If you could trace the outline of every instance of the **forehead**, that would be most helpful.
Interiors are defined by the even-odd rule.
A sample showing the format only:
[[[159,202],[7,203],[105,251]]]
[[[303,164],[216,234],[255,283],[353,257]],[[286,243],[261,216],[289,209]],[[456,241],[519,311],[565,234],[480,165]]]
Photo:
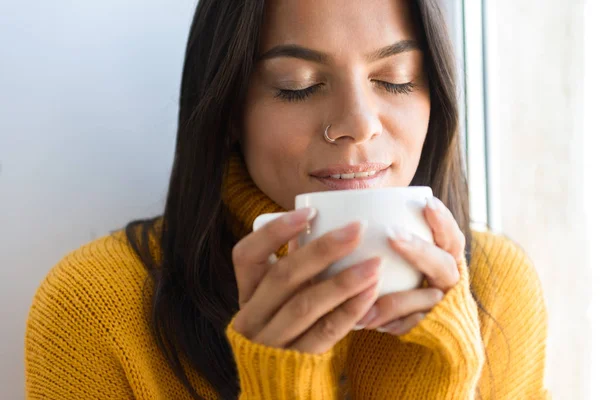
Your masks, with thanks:
[[[261,34],[261,48],[263,52],[277,45],[286,44],[296,44],[338,55],[350,52],[366,53],[403,39],[417,39],[411,12],[410,0],[268,0],[264,23]]]

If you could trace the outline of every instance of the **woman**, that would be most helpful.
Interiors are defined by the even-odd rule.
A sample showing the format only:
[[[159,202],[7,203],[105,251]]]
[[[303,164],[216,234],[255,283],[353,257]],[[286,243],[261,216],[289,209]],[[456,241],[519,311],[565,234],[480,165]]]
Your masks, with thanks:
[[[165,212],[161,218],[131,223],[126,230],[92,243],[66,257],[48,276],[37,294],[29,316],[26,343],[27,394],[30,398],[251,399],[334,399],[345,395],[358,399],[470,399],[474,398],[525,399],[544,398],[546,314],[537,274],[521,251],[509,241],[493,234],[470,232],[467,191],[457,136],[457,99],[449,37],[436,1],[378,0],[274,0],[270,1],[202,0],[198,5],[190,33],[183,72],[176,153]],[[261,213],[293,209],[293,198],[300,193],[347,187],[377,187],[428,185],[440,200],[431,202],[424,212],[436,240],[431,246],[401,231],[391,236],[388,244],[427,276],[427,285],[416,290],[387,295],[376,301],[378,259],[368,260],[324,282],[312,283],[311,278],[356,247],[363,232],[356,222],[299,249],[293,240],[315,214],[311,209],[296,210],[250,234],[252,221]]]

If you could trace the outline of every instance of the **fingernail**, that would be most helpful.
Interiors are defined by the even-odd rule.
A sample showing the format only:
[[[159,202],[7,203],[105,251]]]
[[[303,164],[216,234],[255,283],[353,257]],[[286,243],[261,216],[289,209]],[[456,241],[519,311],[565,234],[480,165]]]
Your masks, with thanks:
[[[297,225],[309,221],[315,217],[317,212],[315,208],[310,207],[308,208],[304,208],[290,212],[284,216],[284,220],[287,224],[292,225]]]
[[[433,197],[429,197],[426,201],[428,208],[429,208],[434,211],[438,209],[438,205],[436,201],[434,200],[437,198]]]
[[[354,267],[354,273],[360,278],[367,278],[371,277],[375,275],[379,272],[379,268],[381,263],[381,258],[374,258],[363,262],[359,264]]]
[[[377,306],[373,305],[369,311],[365,315],[357,324],[357,326],[363,326],[363,328],[369,325],[370,321],[371,322],[377,317],[378,313]]]
[[[376,329],[376,331],[383,333],[386,333],[393,332],[399,328],[403,325],[403,321],[402,320],[399,320],[392,322],[385,325]]]
[[[412,234],[405,229],[400,227],[387,227],[386,229],[388,237],[393,240],[397,241],[397,240],[405,242],[410,242],[413,238]]]
[[[365,328],[365,326],[363,325],[357,325],[352,329],[355,331],[361,330]]]
[[[364,291],[359,295],[357,296],[362,300],[367,300],[372,298],[377,290],[378,290],[378,286],[377,284],[373,284],[371,287]]]
[[[389,333],[393,334],[398,335],[404,334],[408,332],[421,321],[425,317],[424,314],[419,314],[409,320],[403,319],[397,320],[376,329],[378,332],[385,333]]]
[[[355,238],[364,230],[366,223],[365,221],[357,221],[359,222],[354,222],[338,230],[334,231],[333,235],[334,239],[340,242],[349,242]]]
[[[380,328],[376,328],[376,330],[377,332],[386,333],[389,331],[385,329],[387,328],[385,327],[378,327]]]

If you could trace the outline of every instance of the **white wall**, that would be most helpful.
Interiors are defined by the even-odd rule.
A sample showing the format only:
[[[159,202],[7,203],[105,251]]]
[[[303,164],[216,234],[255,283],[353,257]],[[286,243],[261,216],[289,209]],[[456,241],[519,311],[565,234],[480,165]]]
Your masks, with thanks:
[[[175,136],[178,89],[187,32],[193,11],[194,1],[140,0],[66,1],[42,2],[0,0],[0,275],[0,398],[9,400],[24,398],[23,336],[27,312],[35,290],[47,272],[65,253],[94,238],[122,226],[130,219],[160,213],[165,195]]]
[[[600,69],[600,48],[597,43],[600,36],[600,3],[596,0],[585,0],[585,80],[584,89],[585,93],[584,126],[584,205],[588,219],[587,232],[589,262],[592,269],[592,301],[587,311],[587,316],[592,328],[592,338],[596,338],[591,345],[591,378],[589,384],[589,399],[600,399],[600,272],[598,268],[600,264],[600,257],[597,246],[600,242],[600,207],[598,207],[598,198],[600,198],[600,188],[598,184],[600,172],[600,158],[597,153],[600,148],[600,130],[597,119],[600,102],[598,95],[600,91],[600,77],[597,73]]]
[[[583,125],[584,49],[583,45],[584,23],[583,0],[511,0],[502,2],[488,1],[490,127],[492,136],[493,168],[498,178],[499,212],[503,231],[524,247],[533,260],[541,277],[549,310],[547,381],[555,400],[589,399],[592,336],[590,322],[586,314],[591,299],[592,244],[587,236],[590,202],[584,202],[585,188],[598,184],[598,180],[585,182],[583,157],[585,147]],[[597,225],[589,228],[597,231]],[[597,147],[593,152],[598,157]]]

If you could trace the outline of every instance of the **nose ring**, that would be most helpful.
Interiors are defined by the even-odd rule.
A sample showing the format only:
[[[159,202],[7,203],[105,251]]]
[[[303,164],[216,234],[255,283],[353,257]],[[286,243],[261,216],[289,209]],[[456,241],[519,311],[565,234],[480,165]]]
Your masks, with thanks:
[[[328,134],[328,131],[331,126],[332,125],[328,125],[325,130],[324,133],[324,137],[327,142],[331,143],[335,143],[335,139],[330,138]]]

